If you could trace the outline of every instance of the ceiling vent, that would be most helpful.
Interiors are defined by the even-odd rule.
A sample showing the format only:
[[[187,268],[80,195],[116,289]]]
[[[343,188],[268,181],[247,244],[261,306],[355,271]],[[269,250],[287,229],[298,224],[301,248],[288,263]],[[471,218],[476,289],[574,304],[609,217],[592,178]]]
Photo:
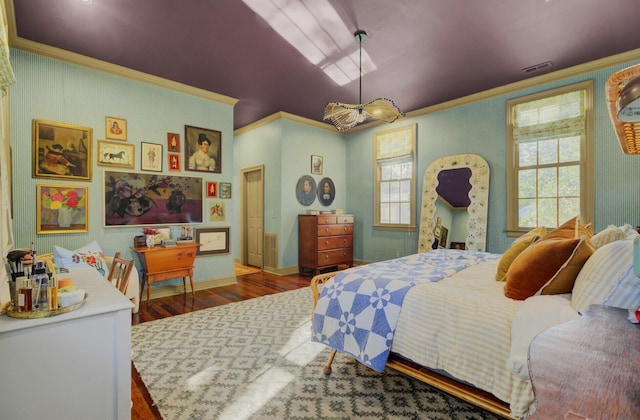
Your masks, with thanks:
[[[526,74],[530,74],[536,72],[552,67],[552,63],[551,61],[547,61],[542,63],[527,67],[523,68],[522,72]]]

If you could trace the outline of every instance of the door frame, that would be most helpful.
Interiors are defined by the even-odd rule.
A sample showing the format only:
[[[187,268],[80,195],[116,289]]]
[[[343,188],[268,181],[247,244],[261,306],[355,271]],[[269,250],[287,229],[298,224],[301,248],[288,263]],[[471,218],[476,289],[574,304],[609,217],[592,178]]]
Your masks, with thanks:
[[[241,188],[241,201],[240,205],[241,211],[241,215],[240,226],[241,230],[240,239],[240,263],[244,265],[248,265],[247,233],[248,229],[247,224],[247,213],[246,209],[247,203],[247,173],[258,172],[260,173],[262,196],[262,210],[263,232],[263,252],[262,256],[261,269],[264,268],[264,220],[265,211],[264,202],[265,168],[263,164],[245,168],[240,170]]]

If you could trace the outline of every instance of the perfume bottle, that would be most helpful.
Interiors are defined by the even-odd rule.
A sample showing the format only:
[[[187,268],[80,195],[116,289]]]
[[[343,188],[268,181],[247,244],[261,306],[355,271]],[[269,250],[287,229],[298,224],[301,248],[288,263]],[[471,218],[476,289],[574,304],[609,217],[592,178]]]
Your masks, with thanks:
[[[38,262],[33,270],[32,281],[32,311],[47,311],[49,307],[48,302],[48,283],[49,277],[43,262]]]
[[[48,310],[56,310],[58,307],[58,291],[57,278],[54,276],[49,277],[48,298]]]
[[[31,281],[23,276],[17,278],[16,283],[18,290],[16,294],[18,312],[30,312],[32,309],[32,294]]]

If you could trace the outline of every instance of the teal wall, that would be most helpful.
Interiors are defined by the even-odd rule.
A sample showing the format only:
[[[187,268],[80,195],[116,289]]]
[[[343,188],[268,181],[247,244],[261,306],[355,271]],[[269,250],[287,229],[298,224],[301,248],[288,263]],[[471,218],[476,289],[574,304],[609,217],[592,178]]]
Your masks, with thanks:
[[[232,200],[225,200],[227,217],[224,222],[205,222],[202,226],[231,226],[231,255],[197,258],[195,281],[233,275],[233,258],[239,258],[241,170],[259,165],[265,167],[265,232],[279,234],[279,268],[297,267],[297,215],[307,210],[341,208],[355,216],[354,257],[358,260],[375,261],[413,253],[417,250],[417,233],[373,230],[373,137],[375,132],[389,128],[383,125],[345,135],[302,123],[296,119],[280,118],[233,137],[233,107],[223,104],[13,49],[11,57],[18,82],[10,91],[10,136],[13,155],[14,229],[17,247],[29,246],[33,239],[39,252],[50,252],[56,243],[71,250],[95,239],[111,254],[117,250],[128,252],[133,238],[141,228],[103,228],[102,193],[102,167],[94,164],[92,182],[70,182],[31,178],[31,126],[34,118],[92,127],[94,131],[94,151],[98,140],[104,138],[104,116],[113,116],[128,119],[129,143],[136,145],[136,171],[140,171],[139,144],[143,141],[166,145],[166,132],[183,133],[185,124],[222,131],[223,174],[205,174],[205,180],[233,183]],[[637,61],[439,111],[396,122],[397,126],[417,123],[417,197],[421,191],[423,174],[432,161],[444,156],[463,153],[477,153],[487,160],[491,169],[489,218],[487,251],[502,252],[513,240],[506,235],[506,150],[506,101],[512,98],[590,79],[595,80],[595,230],[601,230],[609,224],[640,224],[640,156],[622,155],[606,109],[604,85],[609,75]],[[39,183],[77,184],[90,186],[90,233],[35,235],[35,186]],[[310,175],[310,155],[324,156],[324,174],[311,176],[318,182],[325,176],[332,178],[336,187],[336,199],[330,207],[325,208],[317,201],[308,207],[299,204],[295,195],[296,181],[303,175]],[[184,175],[202,176],[202,173],[183,171]]]
[[[233,171],[233,110],[231,106],[97,71],[15,49],[11,49],[11,61],[18,82],[10,89],[10,138],[13,160],[13,203],[14,219],[13,228],[17,247],[30,246],[31,241],[35,242],[36,250],[40,253],[52,252],[54,244],[73,250],[95,239],[109,255],[119,250],[125,257],[136,259],[130,249],[134,236],[141,234],[141,227],[103,227],[103,170],[122,170],[96,165],[97,139],[105,139],[105,116],[127,119],[128,137],[127,143],[135,145],[135,171],[140,171],[140,142],[163,144],[163,173],[203,177],[205,181],[231,182]],[[32,177],[32,119],[38,119],[93,128],[93,175],[90,183]],[[37,184],[56,184],[89,186],[89,232],[70,234],[35,234],[36,210],[35,193]],[[180,133],[183,143],[185,124],[222,131],[222,175],[187,171],[167,172],[167,132]],[[198,258],[194,275],[196,281],[234,275],[233,255],[203,256]],[[193,227],[235,225],[233,201],[226,200],[227,219],[223,222],[208,222],[205,203],[205,223]],[[179,237],[179,226],[174,226],[171,234]]]
[[[639,63],[635,61],[628,63],[541,85],[531,88],[416,117],[396,124],[417,123],[417,143],[418,193],[422,188],[422,176],[430,163],[441,157],[463,153],[475,153],[481,155],[489,164],[491,170],[487,251],[501,253],[514,240],[506,235],[506,100],[553,88],[593,79],[595,88],[594,106],[595,130],[595,229],[600,230],[611,224],[623,224],[640,225],[640,156],[624,155],[621,151],[608,114],[604,86],[610,75],[621,69]],[[347,156],[349,162],[362,161],[362,164],[349,164],[347,170],[348,210],[356,214],[357,224],[354,253],[356,258],[369,261],[385,259],[417,251],[417,233],[377,231],[371,228],[373,221],[372,199],[373,195],[372,139],[374,132],[387,129],[387,125],[347,135]]]
[[[346,180],[346,169],[347,163],[343,136],[327,130],[306,125],[302,123],[282,118],[260,126],[250,132],[236,136],[234,158],[236,178],[242,169],[261,164],[265,165],[264,185],[265,203],[265,232],[278,234],[278,259],[280,268],[296,267],[298,263],[298,229],[297,214],[305,213],[307,209],[326,210],[340,208],[345,209],[347,203]],[[322,206],[317,199],[309,207],[299,203],[296,197],[296,187],[298,179],[304,175],[310,175],[318,183],[323,177],[330,177],[334,183],[336,190],[334,202],[328,207]],[[311,175],[311,155],[323,155],[323,175]],[[239,251],[234,254],[239,259]],[[235,183],[240,186],[238,178]]]

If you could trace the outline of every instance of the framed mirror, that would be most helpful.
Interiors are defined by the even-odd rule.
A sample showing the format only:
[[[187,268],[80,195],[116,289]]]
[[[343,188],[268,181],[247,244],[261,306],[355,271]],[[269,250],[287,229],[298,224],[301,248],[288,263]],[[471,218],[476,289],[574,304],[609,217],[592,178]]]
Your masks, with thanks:
[[[484,252],[486,248],[488,209],[488,197],[490,172],[488,163],[481,156],[474,154],[464,154],[440,158],[429,165],[424,175],[418,247],[418,252],[424,252],[438,248],[450,248],[452,242],[454,248]],[[459,192],[468,191],[467,198]]]

